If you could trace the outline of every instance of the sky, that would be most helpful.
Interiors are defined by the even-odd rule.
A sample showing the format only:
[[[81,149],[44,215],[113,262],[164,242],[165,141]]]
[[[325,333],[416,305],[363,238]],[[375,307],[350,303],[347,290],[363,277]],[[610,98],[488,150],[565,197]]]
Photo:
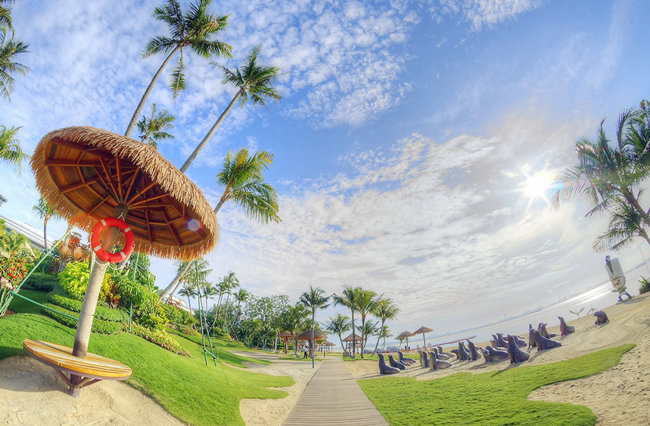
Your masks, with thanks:
[[[606,217],[584,218],[588,206],[578,200],[553,209],[548,203],[552,188],[533,198],[525,191],[527,178],[541,172],[555,175],[575,164],[574,143],[581,138],[594,138],[601,119],[611,137],[619,114],[648,97],[649,89],[646,17],[650,11],[650,3],[641,0],[571,2],[543,0],[397,0],[379,2],[280,0],[272,2],[223,0],[209,7],[214,15],[229,15],[229,25],[218,38],[232,46],[232,59],[216,58],[211,62],[187,52],[187,90],[174,100],[162,81],[157,84],[144,112],[153,101],[176,117],[173,139],[159,143],[159,152],[179,167],[234,96],[235,88],[223,85],[220,65],[237,68],[255,45],[261,45],[260,62],[280,67],[282,74],[276,86],[283,98],[266,106],[235,107],[187,173],[214,206],[223,190],[214,179],[227,152],[241,148],[270,151],[275,158],[265,177],[279,192],[281,224],[262,224],[249,219],[238,206],[227,203],[218,215],[222,233],[218,247],[208,255],[214,281],[234,270],[243,288],[258,296],[286,293],[294,303],[310,284],[333,294],[347,284],[366,288],[393,299],[402,311],[389,325],[394,334],[426,325],[441,333],[478,326],[560,301],[605,282],[604,255],[592,250],[593,239],[606,228]],[[13,14],[17,37],[31,45],[20,61],[32,70],[18,79],[10,101],[0,101],[0,125],[21,127],[18,139],[29,154],[48,131],[75,125],[87,125],[123,133],[144,89],[164,59],[161,55],[142,59],[141,52],[151,36],[168,34],[166,27],[151,16],[159,0],[116,3],[108,1],[16,1]],[[3,183],[0,192],[7,200],[0,213],[40,228],[42,223],[32,210],[39,196],[28,164],[18,177],[13,167],[0,164]],[[641,242],[616,255],[626,269],[650,255],[649,247]],[[151,259],[158,286],[165,287],[177,269],[171,260]],[[66,224],[56,219],[47,230],[54,237],[64,234]],[[315,318],[325,321],[343,308],[321,310]]]

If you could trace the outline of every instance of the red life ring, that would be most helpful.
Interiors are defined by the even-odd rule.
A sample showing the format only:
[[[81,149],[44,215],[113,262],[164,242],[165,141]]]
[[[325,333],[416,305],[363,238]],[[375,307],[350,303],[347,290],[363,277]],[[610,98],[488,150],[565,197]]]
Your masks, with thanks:
[[[125,221],[113,217],[103,219],[96,223],[91,232],[91,247],[97,257],[104,261],[112,263],[118,263],[128,258],[134,249],[134,235],[132,230]],[[121,229],[125,236],[125,243],[123,249],[117,253],[110,253],[102,247],[99,240],[101,232],[106,228],[111,226],[117,227]]]

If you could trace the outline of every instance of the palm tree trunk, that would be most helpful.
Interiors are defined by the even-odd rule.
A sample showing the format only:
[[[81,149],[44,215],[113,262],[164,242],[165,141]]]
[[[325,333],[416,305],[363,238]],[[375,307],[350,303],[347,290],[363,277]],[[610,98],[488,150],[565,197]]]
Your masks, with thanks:
[[[133,130],[146,101],[157,81],[164,69],[172,58],[180,48],[178,45],[168,56],[164,61],[154,76],[144,93],[129,123],[125,132],[125,136],[130,137]]]
[[[345,349],[344,344],[342,339],[342,335],[339,333],[338,332],[339,341],[340,339],[341,346],[343,353],[345,353]]]
[[[293,342],[293,348],[295,357],[298,359],[299,357],[297,353],[297,341],[294,335]],[[294,334],[294,333],[292,331],[292,334]]]
[[[226,301],[224,305],[224,327],[226,331],[227,334],[228,332],[228,322],[227,324],[228,316],[228,304],[230,292],[229,294],[228,292]]]
[[[242,90],[240,89],[233,98],[227,108],[223,112],[203,139],[187,159],[183,165],[179,170],[184,173],[187,169],[197,157],[199,153],[211,138],[214,134],[222,122],[232,109],[235,103],[242,94]]]
[[[354,314],[354,310],[351,310],[352,324],[352,331],[353,331],[352,335],[353,339],[352,344],[353,342],[352,358],[354,359],[356,356],[356,334],[355,329]]]
[[[365,336],[365,314],[361,314],[362,316],[362,329],[364,332],[364,334],[361,339],[361,350],[360,348],[361,355],[361,359],[365,358],[364,357],[365,339],[366,341],[367,336]]]
[[[383,328],[384,324],[384,320],[382,319],[380,328],[380,332],[378,336],[378,341],[377,339],[376,345],[373,351],[373,356],[377,351],[378,345],[381,339],[382,332],[381,331]]]
[[[48,219],[47,215],[44,219],[44,248],[46,252],[48,250],[47,243],[47,225],[49,217]]]
[[[161,294],[160,299],[161,301],[172,296],[176,290],[177,287],[180,280],[191,266],[191,262],[188,262],[178,273],[177,275]],[[219,202],[214,211],[216,215],[226,200],[227,191],[230,191],[227,187]]]
[[[310,346],[312,364],[312,368],[315,368],[314,345],[314,337],[315,317],[315,310],[313,310],[312,313],[312,325],[310,341],[311,347]]]

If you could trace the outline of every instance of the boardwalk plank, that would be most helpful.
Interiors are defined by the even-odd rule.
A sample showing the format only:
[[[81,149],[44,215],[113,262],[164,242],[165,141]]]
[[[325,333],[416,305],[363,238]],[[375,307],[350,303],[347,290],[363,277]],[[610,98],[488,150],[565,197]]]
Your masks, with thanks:
[[[297,403],[284,424],[288,426],[307,425],[380,425],[389,425],[384,418],[369,400],[341,359],[332,357],[325,360],[319,370],[311,379]]]

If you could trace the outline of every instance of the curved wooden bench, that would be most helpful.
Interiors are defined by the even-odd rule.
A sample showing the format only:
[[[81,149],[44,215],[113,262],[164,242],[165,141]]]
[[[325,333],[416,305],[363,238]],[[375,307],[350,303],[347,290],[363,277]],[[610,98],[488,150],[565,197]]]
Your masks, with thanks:
[[[81,388],[88,386],[102,380],[124,380],[130,377],[132,373],[131,367],[114,360],[90,353],[84,359],[72,355],[73,348],[48,342],[26,339],[23,343],[24,348],[30,356],[41,362],[54,368],[68,387],[68,393],[75,397],[79,396]]]

